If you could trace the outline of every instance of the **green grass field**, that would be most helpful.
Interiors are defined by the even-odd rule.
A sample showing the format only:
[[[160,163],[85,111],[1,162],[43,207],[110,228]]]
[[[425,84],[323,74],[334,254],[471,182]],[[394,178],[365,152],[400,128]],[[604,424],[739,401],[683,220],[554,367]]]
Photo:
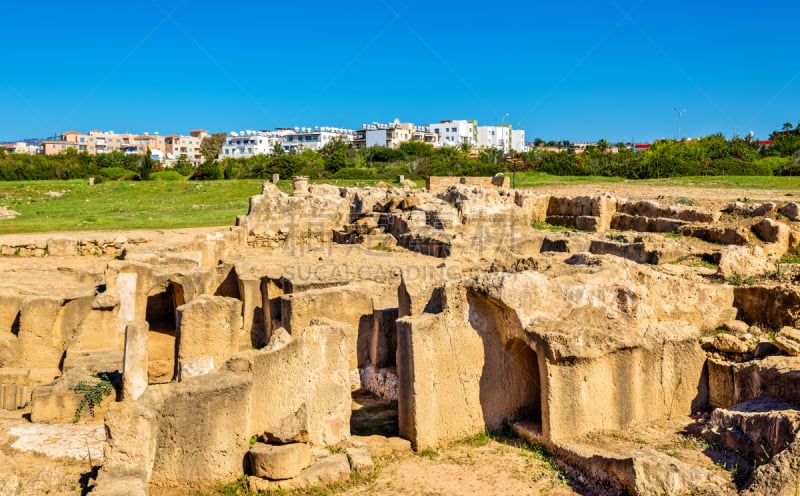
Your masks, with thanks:
[[[612,183],[627,182],[651,186],[674,186],[708,188],[733,188],[756,189],[794,190],[800,189],[800,177],[774,176],[693,176],[659,179],[631,180],[619,177],[583,176],[554,176],[540,172],[519,172],[516,176],[517,187],[528,187],[567,184],[594,183]]]
[[[223,225],[234,225],[236,215],[247,213],[249,196],[260,193],[262,180],[192,182],[188,181],[108,181],[90,187],[86,180],[0,182],[0,205],[23,214],[14,219],[0,221],[0,233],[8,233],[77,230],[96,230],[161,229]],[[48,197],[47,192],[64,193],[58,198]]]
[[[19,218],[0,221],[0,234],[74,230],[107,230],[162,229],[234,225],[236,216],[247,213],[249,197],[260,193],[263,180],[193,181],[108,181],[92,186],[85,180],[0,182],[0,206],[20,212]],[[679,186],[713,188],[740,188],[797,191],[800,187],[800,178],[788,177],[692,177],[636,181],[645,185]],[[591,177],[563,177],[534,172],[517,173],[517,187],[524,187],[582,183],[611,183],[625,181],[621,178]],[[327,182],[341,186],[372,186],[379,181],[353,180],[331,180]],[[291,191],[291,181],[285,179],[277,185],[285,192]],[[59,198],[48,196],[48,192],[64,193]],[[423,185],[422,181],[417,181],[418,187]]]

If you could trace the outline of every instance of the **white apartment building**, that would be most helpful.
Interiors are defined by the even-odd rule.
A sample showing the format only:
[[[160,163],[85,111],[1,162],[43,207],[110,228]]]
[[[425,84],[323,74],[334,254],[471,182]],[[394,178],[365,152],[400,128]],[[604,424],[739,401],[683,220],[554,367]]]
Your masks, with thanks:
[[[528,148],[525,141],[525,130],[511,130],[511,149],[517,152],[527,152]]]
[[[477,126],[476,121],[468,120],[443,120],[438,123],[434,123],[429,126],[432,133],[436,134],[438,138],[436,145],[441,146],[460,146],[465,143],[471,146],[476,146],[478,141]]]
[[[391,123],[382,123],[362,124],[362,129],[354,131],[353,142],[353,147],[357,149],[375,147],[398,148],[401,143],[407,142],[413,139],[415,131],[415,127],[413,123],[403,123],[396,119]]]
[[[21,142],[2,144],[3,148],[5,149],[7,153],[25,154],[34,155],[40,153],[40,146],[30,145],[22,140]]]
[[[504,153],[508,153],[512,147],[511,146],[511,125],[503,125],[501,126],[480,126],[477,128],[478,140],[478,146],[482,148],[492,148],[500,150]]]
[[[319,151],[330,141],[336,138],[341,138],[347,141],[353,141],[354,135],[354,131],[345,129],[330,127],[317,127],[312,128],[300,127],[296,127],[285,135],[282,143],[283,147],[286,151],[300,151],[304,149]]]
[[[273,153],[275,144],[283,144],[287,132],[280,130],[274,132],[270,131],[259,131],[248,130],[237,132],[233,131],[228,135],[218,158],[248,158],[254,155],[262,154],[269,155]]]

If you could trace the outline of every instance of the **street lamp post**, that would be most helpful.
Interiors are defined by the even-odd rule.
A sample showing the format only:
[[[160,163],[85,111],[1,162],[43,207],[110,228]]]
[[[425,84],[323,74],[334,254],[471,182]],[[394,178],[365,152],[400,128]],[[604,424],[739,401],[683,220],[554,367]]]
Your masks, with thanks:
[[[680,121],[681,117],[686,111],[686,109],[679,110],[678,107],[673,107],[673,110],[676,112],[677,116],[677,120],[678,138],[679,142],[682,138],[681,133],[681,128]]]

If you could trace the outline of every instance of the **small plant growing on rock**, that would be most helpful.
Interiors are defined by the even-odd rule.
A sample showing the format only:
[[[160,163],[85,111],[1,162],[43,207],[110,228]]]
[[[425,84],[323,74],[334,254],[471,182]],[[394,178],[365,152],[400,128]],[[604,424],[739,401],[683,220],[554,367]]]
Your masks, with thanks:
[[[79,422],[84,409],[88,408],[90,415],[94,418],[96,406],[100,404],[106,396],[110,395],[114,388],[107,373],[97,374],[98,381],[80,381],[71,388],[72,391],[82,396],[74,417],[74,422]]]
[[[727,282],[732,285],[736,285],[737,286],[742,284],[743,279],[741,274],[735,273],[728,277]]]

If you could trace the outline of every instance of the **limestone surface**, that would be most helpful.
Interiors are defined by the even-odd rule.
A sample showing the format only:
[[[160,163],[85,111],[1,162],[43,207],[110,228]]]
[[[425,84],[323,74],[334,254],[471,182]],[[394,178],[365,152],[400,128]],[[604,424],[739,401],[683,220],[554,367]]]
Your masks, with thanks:
[[[113,376],[117,391],[95,406],[98,419],[105,414],[105,460],[92,491],[97,494],[146,494],[148,487],[181,485],[193,489],[247,477],[251,488],[285,490],[347,479],[351,471],[370,476],[375,458],[441,446],[515,426],[545,448],[578,482],[639,494],[734,491],[730,473],[718,469],[712,450],[672,457],[662,442],[600,447],[591,440],[609,432],[621,439],[645,428],[665,429],[678,419],[743,467],[739,486],[752,493],[778,494],[795,483],[798,386],[800,295],[797,264],[787,263],[800,241],[794,205],[767,191],[759,205],[731,202],[745,191],[714,192],[723,198],[643,192],[630,183],[510,190],[506,178],[433,178],[427,191],[393,187],[351,188],[311,184],[299,176],[292,196],[267,183],[233,227],[146,233],[82,233],[0,236],[0,416],[30,417],[34,424],[70,422],[83,398],[73,389],[81,381]],[[353,437],[353,395],[373,392],[386,412],[370,427],[386,435]],[[751,401],[763,406],[759,411],[746,410]]]

